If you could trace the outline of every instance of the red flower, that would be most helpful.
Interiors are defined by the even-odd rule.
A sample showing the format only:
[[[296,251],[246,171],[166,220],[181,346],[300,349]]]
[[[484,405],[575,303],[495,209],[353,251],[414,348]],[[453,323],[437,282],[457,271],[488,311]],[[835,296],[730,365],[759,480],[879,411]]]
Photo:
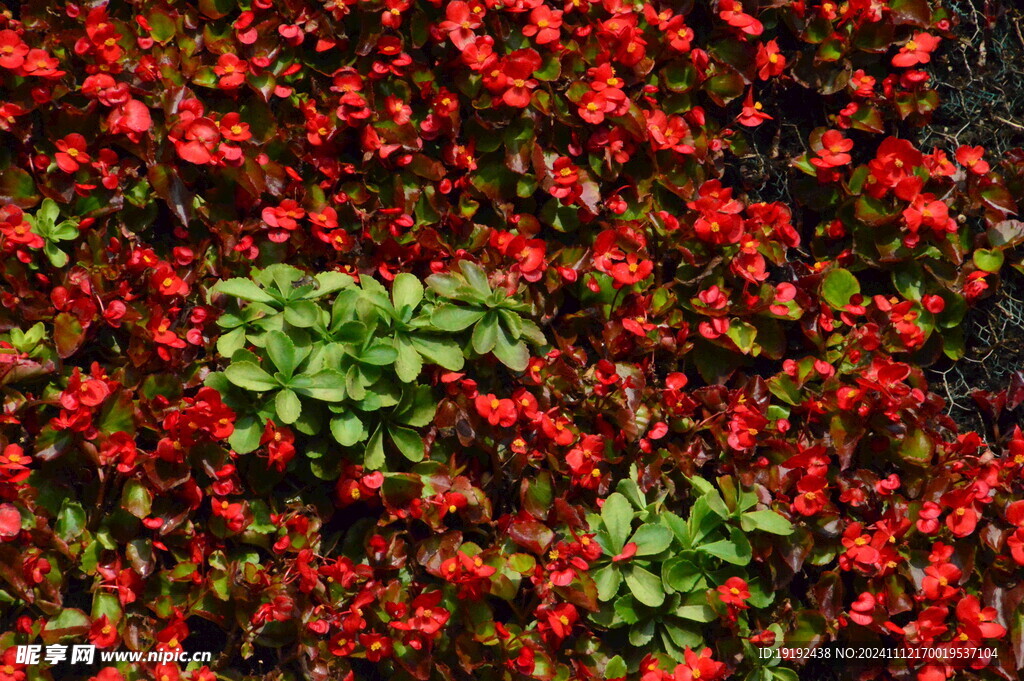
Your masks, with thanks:
[[[712,659],[712,651],[710,647],[705,647],[698,656],[688,645],[684,650],[684,662],[676,666],[671,681],[716,681],[724,677],[726,670],[725,664]]]
[[[634,557],[638,549],[638,545],[634,542],[628,542],[623,548],[621,552],[612,558],[612,562],[621,562],[626,561]]]
[[[86,151],[86,143],[85,139],[81,134],[75,133],[71,133],[55,143],[58,151],[55,155],[55,160],[59,168],[66,173],[73,173],[79,169],[81,164],[87,163],[90,159]]]
[[[738,0],[721,0],[719,7],[719,17],[731,26],[739,29],[744,33],[751,36],[759,36],[763,31],[763,25],[758,20],[744,12],[743,4]]]
[[[389,637],[376,633],[359,634],[359,642],[364,648],[366,652],[366,659],[371,662],[378,662],[382,659],[391,657],[392,653],[392,641]]]
[[[759,43],[756,58],[756,65],[758,76],[761,80],[767,80],[771,77],[781,75],[785,69],[787,62],[785,58],[781,53],[777,41],[773,39],[765,43]]]
[[[285,199],[278,207],[267,207],[262,210],[262,217],[265,224],[272,228],[268,237],[273,241],[279,243],[289,240],[290,232],[297,230],[299,225],[298,221],[305,217],[305,211],[294,199]]]
[[[296,451],[294,444],[295,437],[293,432],[287,427],[278,428],[272,419],[268,419],[259,445],[267,447],[268,455],[268,463],[278,471],[283,472],[288,464],[294,456]]]
[[[542,608],[538,611],[540,631],[551,634],[556,641],[561,641],[570,634],[573,627],[578,620],[578,614],[574,605],[567,603],[562,603],[556,606],[548,608]]]
[[[751,597],[746,581],[739,577],[730,577],[724,584],[717,587],[717,591],[722,602],[728,606],[740,609],[746,609],[750,607],[744,602]]]
[[[591,91],[585,92],[578,105],[578,113],[587,123],[596,124],[603,122],[606,114],[613,112],[617,107],[615,102],[602,92]]]
[[[938,565],[930,565],[925,568],[925,576],[922,580],[922,596],[931,601],[946,601],[954,597],[958,592],[956,585],[962,575],[961,570],[951,563],[942,563]]]
[[[824,490],[828,484],[824,477],[809,475],[801,478],[796,487],[800,493],[791,504],[792,508],[802,515],[807,516],[815,515],[823,509],[827,500]]]
[[[983,639],[1000,638],[1006,634],[1006,629],[996,621],[998,611],[993,607],[982,608],[978,599],[975,595],[968,595],[957,602],[956,611],[960,633],[958,637],[961,641],[968,640],[979,644]]]
[[[978,175],[984,175],[988,173],[990,169],[989,163],[983,160],[985,151],[984,147],[980,146],[971,147],[966,145],[962,145],[956,150],[955,155],[957,162],[966,167],[971,172]]]
[[[233,532],[241,532],[247,524],[243,503],[232,503],[225,499],[219,500],[215,498],[211,498],[211,505],[214,516],[223,518],[229,530]]]
[[[454,46],[461,51],[465,50],[475,39],[474,30],[482,25],[483,8],[479,4],[471,5],[461,0],[455,0],[448,3],[445,10],[446,19],[439,24],[438,28],[445,33]]]
[[[119,637],[117,629],[110,621],[106,614],[93,621],[88,634],[89,642],[99,648],[108,648],[114,645],[118,641]]]
[[[248,70],[248,62],[240,59],[234,54],[230,53],[221,54],[213,71],[219,76],[218,87],[225,89],[233,89],[238,87],[245,81],[245,77]]]
[[[240,114],[236,112],[230,112],[221,118],[219,122],[219,129],[224,138],[233,141],[239,142],[248,140],[252,137],[249,124],[241,121]]]
[[[41,49],[30,49],[24,57],[24,61],[21,67],[25,74],[39,77],[50,78],[57,78],[65,74],[57,69],[60,64],[59,60],[49,55],[49,53]]]
[[[175,273],[171,266],[166,263],[161,263],[154,271],[150,278],[150,286],[158,291],[161,295],[170,297],[175,296],[184,296],[188,294],[190,289],[189,285]]]
[[[890,189],[895,189],[898,197],[908,201],[913,199],[920,190],[922,183],[919,177],[913,174],[914,169],[923,164],[923,156],[909,141],[888,136],[880,145],[876,154],[876,158],[869,163],[871,173],[865,186],[871,194],[879,198]]]
[[[522,29],[523,35],[529,37],[535,36],[535,42],[542,45],[557,41],[560,37],[560,28],[562,24],[563,11],[552,10],[544,4],[532,10],[529,18],[531,22]]]
[[[653,270],[653,262],[645,259],[641,260],[635,253],[631,253],[626,256],[625,262],[619,262],[612,266],[610,273],[615,281],[616,287],[638,283],[650,275]]]
[[[25,454],[21,446],[15,443],[10,443],[4,447],[2,454],[0,454],[0,468],[6,481],[10,483],[16,483],[21,482],[28,478],[31,472],[28,467],[32,460],[30,456]]]
[[[512,52],[503,62],[503,74],[509,87],[502,95],[502,101],[509,106],[520,108],[525,108],[529,104],[531,97],[531,90],[537,87],[538,82],[530,77],[541,65],[542,61],[539,53],[532,49],[522,49]]]
[[[664,29],[669,41],[669,47],[676,52],[685,53],[690,52],[695,35],[695,32],[685,24],[683,16],[676,16],[670,20]]]
[[[412,600],[413,616],[404,622],[391,622],[390,626],[401,631],[417,631],[429,637],[433,637],[438,634],[450,618],[450,612],[439,605],[444,593],[435,590],[421,594]]]
[[[772,120],[772,117],[762,111],[762,103],[754,101],[752,87],[748,92],[741,111],[736,120],[742,125],[749,127],[755,127],[761,124],[765,120]]]
[[[931,54],[937,47],[941,39],[924,32],[920,32],[901,47],[899,53],[892,58],[892,65],[899,67],[910,67],[919,64],[924,64],[930,61]]]
[[[0,541],[7,541],[12,540],[18,536],[21,532],[22,518],[18,508],[8,503],[4,503],[0,505]]]
[[[140,100],[131,99],[116,107],[110,112],[107,122],[109,130],[112,134],[126,133],[131,137],[148,131],[152,126],[152,119],[148,108]]]
[[[44,244],[43,238],[31,230],[31,226],[24,217],[23,210],[11,203],[0,208],[0,233],[6,241],[16,245],[22,245],[32,248],[41,248]]]
[[[829,130],[822,135],[820,142],[821,149],[816,149],[817,157],[810,159],[810,163],[816,167],[824,169],[839,167],[849,164],[852,159],[848,152],[852,149],[854,144],[852,140],[844,138],[841,132],[836,130]]]
[[[492,425],[507,427],[513,426],[518,418],[514,402],[510,399],[499,399],[493,394],[479,395],[475,398],[475,405],[478,413]]]
[[[865,626],[871,625],[874,621],[874,614],[876,607],[877,601],[874,595],[869,592],[862,592],[855,601],[851,604],[849,616],[851,620],[860,625]]]
[[[29,51],[29,46],[21,40],[20,36],[15,31],[8,29],[0,31],[0,67],[15,70],[22,66]]]

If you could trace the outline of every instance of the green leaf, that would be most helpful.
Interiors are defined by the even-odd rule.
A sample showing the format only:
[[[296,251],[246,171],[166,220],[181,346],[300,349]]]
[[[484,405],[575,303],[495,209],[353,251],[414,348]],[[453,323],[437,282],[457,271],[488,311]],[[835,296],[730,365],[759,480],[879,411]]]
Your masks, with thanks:
[[[593,576],[598,592],[598,598],[602,601],[608,601],[615,597],[618,591],[621,581],[621,575],[615,564],[609,564],[595,571]]]
[[[317,273],[314,277],[317,283],[317,288],[305,296],[308,299],[316,299],[352,286],[354,284],[354,280],[350,275],[334,271]]]
[[[736,345],[741,352],[745,354],[750,354],[754,347],[754,341],[757,334],[757,329],[752,325],[738,319],[734,319],[725,333]]]
[[[358,358],[360,362],[374,366],[385,366],[393,364],[396,360],[398,356],[396,349],[386,341],[381,340],[376,342],[368,348],[362,351]]]
[[[692,562],[679,556],[663,563],[662,572],[663,581],[667,587],[684,594],[692,591],[700,580],[702,575],[700,569]]]
[[[836,268],[829,271],[825,276],[822,283],[822,294],[826,301],[835,309],[843,309],[848,305],[852,296],[860,293],[859,283],[855,276],[846,269]]]
[[[732,528],[729,539],[702,545],[698,548],[704,552],[722,559],[727,562],[741,566],[746,565],[750,562],[752,554],[750,545],[744,534],[737,528]]]
[[[355,413],[351,411],[347,411],[332,420],[330,425],[332,433],[337,442],[343,446],[352,446],[366,438],[368,434],[362,422]]]
[[[384,467],[385,461],[382,426],[378,425],[371,437],[367,445],[363,464],[369,470],[378,470]]]
[[[225,369],[224,374],[232,383],[244,389],[260,392],[270,390],[278,387],[280,383],[268,373],[251,361],[243,361],[231,364]]]
[[[395,309],[400,312],[405,308],[413,309],[418,306],[422,299],[424,294],[424,290],[421,282],[415,275],[403,272],[396,276],[392,288],[392,298]]]
[[[56,224],[56,221],[59,216],[60,210],[59,205],[49,197],[43,200],[40,208],[35,216],[36,220],[45,225],[49,228]]]
[[[459,267],[471,287],[480,295],[481,299],[488,297],[491,293],[491,288],[485,271],[479,266],[467,260],[460,260]]]
[[[652,618],[634,622],[630,627],[628,638],[631,645],[638,647],[646,646],[653,638],[655,633],[655,622]]]
[[[411,389],[407,387],[403,392],[400,403],[392,414],[392,420],[408,426],[421,427],[428,425],[432,420],[437,409],[437,405],[432,396],[429,386],[424,385]]]
[[[298,419],[300,415],[302,406],[298,396],[291,390],[287,389],[283,389],[276,394],[275,401],[275,409],[281,423],[288,425],[295,423]]]
[[[636,599],[645,605],[652,607],[659,607],[665,601],[665,594],[661,579],[645,569],[634,564],[629,566],[625,572],[625,581],[630,591]]]
[[[792,523],[775,511],[769,510],[759,510],[745,513],[741,518],[741,526],[745,531],[757,530],[783,536],[791,534],[794,530]]]
[[[401,381],[406,383],[410,383],[414,381],[420,373],[422,369],[422,361],[420,355],[409,341],[402,337],[396,336],[395,341],[395,347],[397,352],[397,356],[395,362],[395,370],[396,374]]]
[[[646,524],[638,528],[629,541],[637,545],[636,555],[641,556],[654,555],[660,553],[669,547],[673,540],[673,532],[668,528],[659,524]]]
[[[450,273],[431,274],[425,281],[430,289],[439,295],[446,298],[454,298],[458,296],[463,284],[462,278]]]
[[[993,273],[999,272],[1004,262],[1004,255],[1002,251],[997,249],[992,250],[979,248],[973,252],[972,257],[974,264],[981,270]]]
[[[240,454],[245,454],[256,450],[259,446],[263,431],[263,427],[259,419],[254,416],[246,415],[238,418],[235,423],[233,432],[228,439],[228,443],[234,451]]]
[[[122,491],[121,500],[121,507],[126,510],[134,516],[141,519],[150,515],[152,502],[152,495],[144,484],[135,479],[130,479],[126,482]]]
[[[490,312],[485,315],[481,321],[477,323],[473,330],[472,337],[472,345],[474,350],[477,354],[484,355],[490,352],[494,348],[497,341],[499,326],[497,313]]]
[[[63,608],[57,616],[49,619],[40,634],[43,642],[48,645],[56,643],[64,637],[81,636],[88,632],[90,625],[89,617],[81,610],[76,608]]]
[[[52,229],[49,236],[51,240],[56,241],[72,240],[79,235],[76,222],[72,220],[65,220]]]
[[[309,328],[315,326],[321,320],[321,308],[315,303],[309,300],[296,300],[288,303],[284,311],[284,317],[287,322],[293,326],[300,328]]]
[[[928,466],[932,461],[935,449],[935,443],[926,431],[920,428],[914,428],[908,432],[900,444],[899,455],[904,461],[921,466]]]
[[[237,328],[219,337],[216,346],[218,352],[221,356],[228,357],[232,356],[235,351],[244,347],[246,338],[245,328]]]
[[[613,555],[620,553],[630,532],[633,516],[633,509],[626,497],[616,491],[606,499],[601,510],[602,519],[612,544],[610,548]]]
[[[47,241],[44,245],[44,252],[54,267],[59,268],[63,267],[67,264],[69,257],[66,253],[58,248],[51,242]]]
[[[423,440],[417,432],[411,429],[392,425],[389,426],[389,433],[398,448],[405,457],[411,461],[418,462],[423,459],[425,452]]]
[[[605,679],[612,680],[626,677],[628,670],[625,662],[621,656],[615,654],[608,662],[605,668]]]
[[[276,299],[251,280],[243,278],[234,278],[219,282],[210,291],[221,293],[248,301],[266,303],[276,303]]]
[[[419,354],[428,361],[451,371],[459,371],[464,367],[465,359],[461,348],[458,343],[451,339],[438,338],[433,336],[415,335],[408,339]]]
[[[306,387],[296,387],[295,392],[311,398],[326,402],[338,402],[346,398],[346,381],[344,375],[333,369],[324,369],[309,377],[310,385]]]
[[[23,209],[29,209],[38,202],[39,198],[33,178],[29,173],[15,165],[7,165],[0,173],[0,203],[12,203]]]
[[[676,609],[673,613],[680,618],[703,623],[714,621],[718,617],[713,609],[707,605],[694,604],[696,605],[683,605]]]
[[[274,330],[267,333],[265,337],[265,347],[269,357],[279,371],[287,377],[291,378],[301,359],[292,340],[281,331]]]
[[[507,333],[503,327],[499,326],[497,338],[493,351],[495,357],[511,370],[520,372],[526,370],[529,364],[529,351],[524,341],[520,341],[516,342],[509,338]]]
[[[440,330],[455,332],[461,331],[476,323],[485,315],[485,311],[477,308],[470,308],[451,305],[442,305],[435,308],[431,316],[431,323]]]
[[[796,671],[790,668],[782,667],[775,667],[767,671],[772,675],[772,676],[775,681],[799,681],[800,677]]]
[[[66,542],[72,541],[81,535],[85,529],[87,522],[86,512],[80,503],[65,499],[62,504],[54,529],[55,533]]]

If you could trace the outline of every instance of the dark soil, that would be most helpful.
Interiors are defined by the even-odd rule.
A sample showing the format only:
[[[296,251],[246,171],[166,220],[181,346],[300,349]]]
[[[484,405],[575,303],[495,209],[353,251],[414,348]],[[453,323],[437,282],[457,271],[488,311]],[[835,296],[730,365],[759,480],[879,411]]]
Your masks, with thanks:
[[[947,0],[947,5],[954,13],[956,44],[945,40],[930,69],[942,104],[924,132],[924,142],[942,146],[966,144],[981,145],[996,155],[1024,144],[1024,11],[1015,0]]]
[[[947,5],[954,11],[956,43],[945,41],[931,68],[942,103],[923,133],[923,143],[951,149],[961,144],[982,145],[995,157],[1024,146],[1024,9],[1012,0],[948,0]],[[969,312],[964,322],[966,355],[956,362],[943,361],[928,369],[931,389],[947,398],[949,414],[962,430],[986,431],[986,423],[971,394],[976,391],[998,392],[1005,389],[1012,372],[1024,370],[1024,276],[1006,267],[1000,287]]]

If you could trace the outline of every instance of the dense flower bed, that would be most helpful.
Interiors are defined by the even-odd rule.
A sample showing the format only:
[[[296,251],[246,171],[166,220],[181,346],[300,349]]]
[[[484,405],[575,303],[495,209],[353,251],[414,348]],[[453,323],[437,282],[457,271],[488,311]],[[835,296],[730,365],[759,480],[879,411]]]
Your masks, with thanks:
[[[1024,151],[993,159],[982,147],[924,148],[915,141],[939,103],[926,69],[955,29],[952,14],[928,0],[426,1],[158,0],[109,3],[23,2],[0,15],[0,388],[0,577],[2,680],[95,678],[99,681],[257,679],[638,679],[646,681],[826,679],[829,661],[785,662],[759,651],[837,643],[999,651],[970,661],[869,661],[850,668],[863,678],[1016,679],[1024,665],[1024,436],[1019,427],[1024,380],[982,398],[991,433],[958,432],[923,369],[964,356],[963,315],[978,300],[998,293],[1001,274],[1021,263]],[[15,660],[16,645],[91,642],[102,649],[215,651],[209,665],[27,666]]]

